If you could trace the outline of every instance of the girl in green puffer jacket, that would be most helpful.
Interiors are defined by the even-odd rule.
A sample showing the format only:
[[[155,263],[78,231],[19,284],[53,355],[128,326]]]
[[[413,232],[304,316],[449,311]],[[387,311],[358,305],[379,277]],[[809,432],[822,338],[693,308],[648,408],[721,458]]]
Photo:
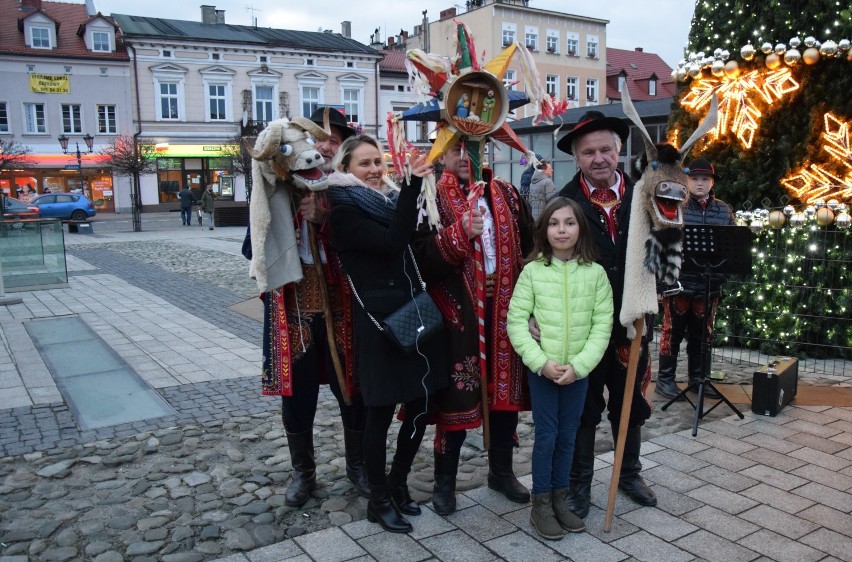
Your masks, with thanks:
[[[513,346],[529,369],[528,378],[535,428],[535,438],[532,457],[532,500],[531,523],[542,537],[553,540],[561,538],[565,531],[579,532],[585,529],[584,522],[570,511],[568,501],[569,475],[573,455],[575,434],[579,425],[588,386],[587,376],[602,358],[609,341],[613,320],[612,290],[603,267],[596,263],[596,247],[587,234],[588,227],[578,203],[564,197],[557,197],[546,205],[534,228],[534,249],[515,286],[508,312],[508,335]],[[534,317],[540,330],[540,338],[534,339],[529,326],[530,317]]]

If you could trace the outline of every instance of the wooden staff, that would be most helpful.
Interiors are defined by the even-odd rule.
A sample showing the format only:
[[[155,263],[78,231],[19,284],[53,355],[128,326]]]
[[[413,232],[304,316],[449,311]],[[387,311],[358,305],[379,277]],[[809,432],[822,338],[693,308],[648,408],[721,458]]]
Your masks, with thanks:
[[[614,510],[621,468],[625,447],[626,436],[632,405],[632,401],[635,385],[643,331],[643,318],[641,317],[634,321],[635,336],[631,342],[621,414],[619,424],[611,479],[604,525],[604,532],[610,532]]]
[[[476,264],[476,307],[478,327],[479,349],[480,358],[479,359],[481,386],[481,400],[483,431],[483,446],[486,450],[490,449],[490,422],[488,388],[488,367],[487,363],[485,314],[486,300],[484,262],[481,237],[474,244],[474,257]]]
[[[326,327],[328,344],[338,383],[346,405],[351,405],[351,400],[345,380],[343,368],[341,364],[337,349],[334,328],[333,316],[330,299],[323,269],[316,236],[315,226],[311,221],[307,221],[310,248],[313,259],[313,264],[317,274],[323,306],[324,316]]]

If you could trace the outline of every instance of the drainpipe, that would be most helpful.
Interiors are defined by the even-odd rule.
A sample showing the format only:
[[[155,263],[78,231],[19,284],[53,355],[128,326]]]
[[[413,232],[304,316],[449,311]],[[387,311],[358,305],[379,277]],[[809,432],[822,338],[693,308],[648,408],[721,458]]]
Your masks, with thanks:
[[[126,44],[126,46],[133,54],[133,65],[134,85],[136,101],[136,112],[137,120],[136,131],[133,136],[134,148],[134,160],[138,163],[139,156],[138,151],[139,149],[138,140],[142,133],[141,109],[139,88],[138,67],[137,54],[132,44]],[[140,179],[138,170],[133,173],[133,189],[131,195],[132,219],[134,232],[141,232],[141,208]]]
[[[380,115],[380,69],[379,67],[381,59],[375,61],[375,83],[374,90],[375,94],[376,120],[376,137],[379,138],[379,130],[381,126]],[[387,140],[387,134],[386,137]]]

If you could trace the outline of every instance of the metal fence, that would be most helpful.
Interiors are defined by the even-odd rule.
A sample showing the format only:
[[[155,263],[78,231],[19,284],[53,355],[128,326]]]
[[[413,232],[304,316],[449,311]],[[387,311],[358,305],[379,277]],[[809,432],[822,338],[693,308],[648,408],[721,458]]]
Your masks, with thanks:
[[[763,365],[775,355],[798,356],[800,371],[814,372],[830,380],[842,381],[852,376],[852,286],[849,273],[852,268],[852,231],[834,226],[819,226],[812,218],[801,225],[770,228],[753,224],[752,258],[752,275],[732,277],[724,286],[724,296],[716,315],[714,350],[714,359]]]

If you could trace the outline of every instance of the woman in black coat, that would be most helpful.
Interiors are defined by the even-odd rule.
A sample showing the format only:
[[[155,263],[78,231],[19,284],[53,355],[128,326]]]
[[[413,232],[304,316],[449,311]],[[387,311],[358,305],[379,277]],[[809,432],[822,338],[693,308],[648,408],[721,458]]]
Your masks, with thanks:
[[[431,395],[448,382],[445,336],[443,332],[421,345],[417,351],[406,353],[394,346],[376,326],[368,313],[378,321],[408,302],[421,289],[408,243],[415,230],[419,213],[418,198],[423,177],[432,171],[425,157],[413,155],[409,160],[412,181],[399,190],[388,180],[382,152],[377,141],[366,135],[359,135],[345,140],[332,163],[334,171],[329,178],[329,195],[332,205],[329,221],[333,243],[344,268],[363,306],[353,297],[353,320],[355,371],[367,413],[363,445],[365,465],[371,492],[367,512],[369,521],[378,521],[384,529],[393,532],[410,532],[413,528],[403,514],[418,515],[421,509],[410,497],[407,486],[407,476],[424,434]],[[398,403],[405,404],[405,419],[400,429],[390,474],[385,475],[387,433]]]

